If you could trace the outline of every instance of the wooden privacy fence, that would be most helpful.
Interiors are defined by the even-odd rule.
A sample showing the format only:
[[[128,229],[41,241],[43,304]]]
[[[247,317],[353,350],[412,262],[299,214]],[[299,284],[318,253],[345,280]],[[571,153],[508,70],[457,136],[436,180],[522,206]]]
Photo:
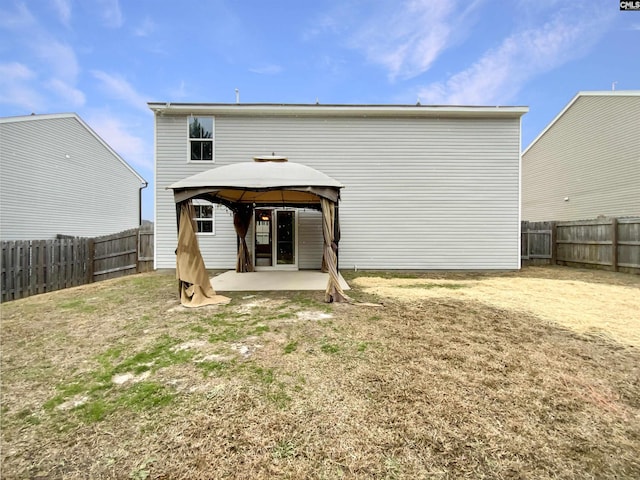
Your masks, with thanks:
[[[569,266],[603,268],[609,270],[640,274],[640,217],[625,217],[623,218],[601,218],[589,220],[562,222],[522,222],[521,255],[524,264],[560,264]]]
[[[529,261],[529,264],[549,264],[548,260],[552,258],[553,232],[553,222],[522,222],[521,233],[521,259]]]
[[[153,270],[154,250],[153,230],[146,226],[137,229],[128,230],[116,234],[93,238],[77,238],[63,237],[47,240],[3,241],[1,256],[1,302],[85,284],[135,273]]]
[[[118,233],[93,239],[93,250],[92,282],[152,270],[154,258],[153,251],[153,230],[133,229]]]

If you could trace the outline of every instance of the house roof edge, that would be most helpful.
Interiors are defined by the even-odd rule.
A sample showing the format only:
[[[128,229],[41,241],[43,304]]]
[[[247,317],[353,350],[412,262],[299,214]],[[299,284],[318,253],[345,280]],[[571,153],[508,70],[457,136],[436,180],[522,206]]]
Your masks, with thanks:
[[[149,108],[157,114],[185,114],[200,113],[238,115],[294,115],[309,116],[324,115],[347,116],[392,116],[425,117],[450,116],[468,117],[491,116],[520,117],[530,110],[525,106],[473,106],[437,105],[351,104],[283,104],[261,103],[184,103],[162,102],[148,102]]]
[[[579,91],[567,104],[530,143],[522,153],[524,155],[539,141],[552,126],[560,120],[560,119],[573,104],[581,97],[594,96],[640,96],[640,90],[611,90],[609,91]]]
[[[31,121],[70,118],[75,119],[84,128],[120,162],[132,173],[136,176],[143,186],[146,187],[148,183],[136,170],[103,139],[76,113],[72,112],[68,112],[64,113],[42,114],[33,114],[21,116],[7,117],[0,118],[0,123],[11,123]]]

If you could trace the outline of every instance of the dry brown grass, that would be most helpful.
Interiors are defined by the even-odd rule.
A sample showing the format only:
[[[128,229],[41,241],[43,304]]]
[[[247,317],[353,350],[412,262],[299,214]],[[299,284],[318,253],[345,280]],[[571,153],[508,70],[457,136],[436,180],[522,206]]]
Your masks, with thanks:
[[[274,293],[234,294],[230,305],[194,310],[177,309],[176,288],[172,276],[148,274],[35,297],[2,305],[2,478],[145,478],[168,479],[207,478],[435,478],[520,478],[525,479],[640,478],[640,350],[632,345],[639,326],[631,322],[620,335],[611,330],[611,320],[637,306],[640,288],[636,277],[575,270],[537,268],[506,274],[417,275],[401,288],[376,280],[369,274],[351,279],[355,299],[384,302],[384,308],[323,304],[321,293]],[[149,375],[136,385],[149,387],[141,397],[132,381],[121,385],[103,383],[102,373],[121,367],[136,375]],[[598,314],[582,300],[596,297],[600,314],[606,313],[607,324],[596,325]],[[574,321],[589,318],[589,328],[566,328],[570,313]],[[575,298],[577,286],[589,293],[567,310],[566,298]],[[63,401],[88,397],[83,407],[59,408]],[[427,283],[468,285],[460,288],[426,287]],[[607,335],[584,335],[596,331]]]
[[[598,334],[608,336],[619,342],[640,348],[640,278],[636,276],[591,270],[571,270],[560,268],[529,267],[522,272],[497,275],[479,275],[469,278],[452,275],[443,278],[437,274],[421,275],[415,278],[395,278],[363,277],[355,278],[353,283],[368,292],[408,302],[424,299],[454,299],[464,301],[477,301],[491,306],[516,312],[532,314],[541,319],[558,324],[581,333]]]

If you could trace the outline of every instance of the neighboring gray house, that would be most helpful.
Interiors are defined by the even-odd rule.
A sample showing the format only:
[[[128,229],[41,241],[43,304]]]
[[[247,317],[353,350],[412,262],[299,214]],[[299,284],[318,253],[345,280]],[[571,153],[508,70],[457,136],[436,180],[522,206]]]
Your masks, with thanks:
[[[0,118],[0,240],[50,239],[59,234],[73,236],[94,237],[137,227],[140,223],[141,191],[148,184],[76,114],[64,113]]]
[[[309,105],[149,103],[155,114],[156,242],[156,268],[175,268],[176,210],[170,185],[184,178],[209,169],[251,160],[258,155],[281,155],[294,162],[314,168],[344,184],[339,211],[341,230],[339,265],[341,269],[518,269],[520,265],[519,183],[520,179],[520,124],[527,107],[477,107],[365,105]],[[320,269],[323,250],[321,213],[305,209],[280,208],[257,208],[246,240],[257,268]],[[207,268],[234,269],[238,244],[231,213],[224,207],[200,202],[195,205],[200,247]],[[275,267],[273,260],[262,258],[271,251],[287,257]]]
[[[522,219],[531,221],[557,220],[561,221],[591,219],[601,216],[619,216],[640,215],[640,91],[580,91],[559,114],[524,151],[522,157]]]

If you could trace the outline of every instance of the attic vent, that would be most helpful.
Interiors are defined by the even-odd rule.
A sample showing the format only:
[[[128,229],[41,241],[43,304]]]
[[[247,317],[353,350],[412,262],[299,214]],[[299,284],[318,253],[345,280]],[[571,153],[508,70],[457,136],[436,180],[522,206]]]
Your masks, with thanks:
[[[288,161],[287,157],[281,156],[276,156],[276,155],[272,153],[271,155],[259,156],[255,156],[254,159],[255,162],[286,162]]]

